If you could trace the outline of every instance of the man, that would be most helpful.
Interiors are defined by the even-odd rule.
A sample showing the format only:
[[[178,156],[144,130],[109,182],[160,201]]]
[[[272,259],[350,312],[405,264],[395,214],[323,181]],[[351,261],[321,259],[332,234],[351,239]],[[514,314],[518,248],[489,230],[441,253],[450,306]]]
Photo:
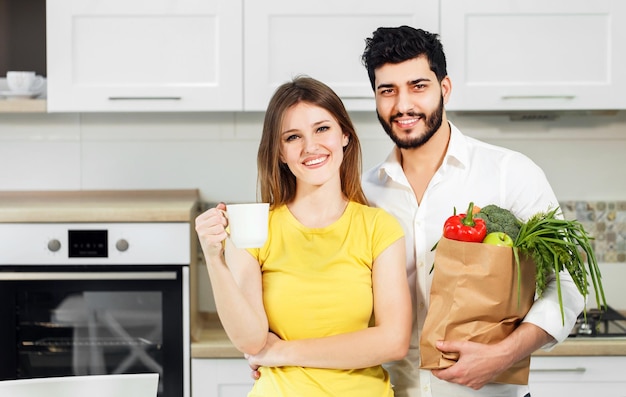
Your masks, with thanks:
[[[568,274],[560,274],[565,318],[562,324],[554,279],[542,297],[536,301],[519,327],[503,341],[489,345],[453,340],[442,341],[437,347],[444,352],[458,352],[461,358],[448,369],[428,371],[419,369],[419,339],[428,307],[434,253],[431,249],[440,238],[445,220],[453,214],[453,208],[465,209],[471,201],[480,206],[495,204],[509,210],[524,221],[534,214],[557,206],[558,202],[542,170],[527,157],[516,152],[484,143],[465,136],[448,121],[444,106],[451,95],[452,83],[447,73],[445,55],[437,35],[406,26],[394,28],[378,28],[366,42],[366,48],[362,57],[375,93],[377,115],[382,126],[396,146],[388,158],[363,176],[363,187],[370,204],[385,209],[397,217],[405,228],[407,248],[407,269],[413,300],[413,331],[410,351],[406,358],[388,365],[397,396],[423,397],[502,396],[521,397],[530,395],[528,386],[489,383],[492,379],[515,363],[540,348],[548,349],[566,338],[584,304],[584,298],[580,295]]]

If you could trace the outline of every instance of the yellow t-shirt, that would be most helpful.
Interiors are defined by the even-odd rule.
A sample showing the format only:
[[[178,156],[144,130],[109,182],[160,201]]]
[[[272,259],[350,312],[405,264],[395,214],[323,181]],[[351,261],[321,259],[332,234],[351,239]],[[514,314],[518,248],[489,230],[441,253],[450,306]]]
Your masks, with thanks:
[[[307,228],[297,221],[284,205],[270,212],[268,240],[263,248],[249,250],[259,261],[262,271],[264,305],[267,313],[270,330],[284,340],[293,340],[328,336],[368,328],[373,314],[373,300],[371,270],[374,259],[389,246],[404,235],[402,228],[395,218],[381,209],[350,202],[341,218],[330,226],[323,228]],[[378,397],[393,396],[388,374],[380,365],[364,369],[342,370],[295,367],[261,367],[261,376],[250,393],[249,397],[307,397],[333,396],[344,397]]]

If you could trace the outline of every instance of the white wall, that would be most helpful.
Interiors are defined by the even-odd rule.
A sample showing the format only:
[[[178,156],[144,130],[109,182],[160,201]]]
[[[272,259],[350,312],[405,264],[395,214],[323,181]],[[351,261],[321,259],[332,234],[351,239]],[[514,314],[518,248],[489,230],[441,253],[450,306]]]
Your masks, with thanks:
[[[130,113],[117,114],[0,114],[0,190],[120,189],[199,188],[204,201],[237,201],[254,200],[256,196],[256,153],[262,122],[262,113]],[[626,200],[626,188],[623,169],[626,150],[626,114],[600,117],[568,116],[553,122],[512,122],[505,116],[462,116],[451,114],[450,119],[467,134],[497,144],[519,150],[531,157],[544,168],[560,200]],[[352,114],[362,141],[365,168],[369,168],[385,157],[392,145],[372,113],[362,112]]]
[[[204,202],[256,200],[256,152],[261,131],[262,113],[184,113],[132,114],[0,114],[0,190],[135,189],[164,189],[199,188]],[[625,165],[626,141],[626,113],[615,116],[600,117],[569,116],[550,122],[512,122],[505,116],[487,116],[449,115],[450,120],[468,134],[493,143],[519,150],[534,159],[546,171],[559,200],[606,201],[626,201]],[[372,112],[353,113],[353,118],[362,141],[365,169],[385,158],[392,146]],[[626,276],[626,264],[611,264],[609,293],[615,307],[626,309],[626,290],[620,287]],[[201,279],[202,302],[210,302],[209,280]]]

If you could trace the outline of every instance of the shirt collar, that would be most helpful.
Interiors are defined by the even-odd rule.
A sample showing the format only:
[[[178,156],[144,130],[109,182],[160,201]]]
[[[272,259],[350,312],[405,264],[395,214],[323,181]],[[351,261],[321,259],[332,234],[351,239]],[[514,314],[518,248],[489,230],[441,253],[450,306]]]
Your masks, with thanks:
[[[444,156],[443,167],[450,166],[456,166],[464,168],[468,167],[470,158],[469,149],[466,143],[466,138],[455,125],[450,122],[451,134],[450,139],[445,157]],[[406,180],[401,163],[401,150],[395,145],[391,152],[386,159],[381,165],[378,172],[378,178],[382,181],[387,178],[397,181],[402,181]]]
[[[401,161],[401,154],[400,149],[396,146],[394,146],[391,152],[386,159],[380,166],[378,172],[378,177],[380,181],[383,181],[390,177],[392,180],[399,181],[406,180],[406,177],[402,168]]]
[[[448,144],[448,148],[443,162],[444,166],[457,166],[463,168],[469,167],[470,157],[469,148],[466,141],[466,138],[453,123],[449,122],[451,133],[450,140]]]

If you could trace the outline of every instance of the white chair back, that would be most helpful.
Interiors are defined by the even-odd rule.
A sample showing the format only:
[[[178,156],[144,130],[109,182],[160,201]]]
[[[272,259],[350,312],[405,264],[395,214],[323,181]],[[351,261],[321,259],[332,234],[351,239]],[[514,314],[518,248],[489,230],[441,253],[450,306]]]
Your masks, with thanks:
[[[0,396],[5,397],[157,397],[159,375],[155,373],[147,373],[145,374],[122,374],[54,377],[0,381]]]

